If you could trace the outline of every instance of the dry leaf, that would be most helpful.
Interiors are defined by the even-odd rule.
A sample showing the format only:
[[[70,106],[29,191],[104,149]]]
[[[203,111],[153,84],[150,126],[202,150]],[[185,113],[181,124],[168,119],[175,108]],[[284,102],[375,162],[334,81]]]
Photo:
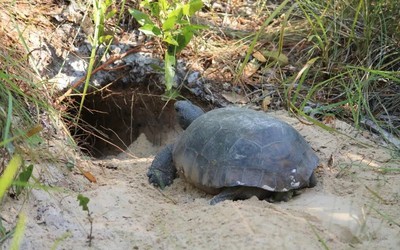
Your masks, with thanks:
[[[263,54],[265,57],[274,61],[279,62],[277,63],[281,66],[284,66],[289,64],[289,60],[287,56],[284,54],[277,51],[264,51]]]
[[[28,131],[27,130],[26,136],[29,137],[30,137],[38,133],[43,130],[43,127],[40,125],[36,125],[36,126],[32,128]]]
[[[258,63],[252,61],[250,62],[245,66],[243,74],[243,79],[245,80],[249,78],[255,73],[256,73],[260,66]]]
[[[222,95],[225,99],[231,103],[235,103],[244,104],[248,103],[249,101],[248,97],[237,94],[233,92],[234,93],[230,93],[227,92],[223,93],[222,94]]]
[[[258,60],[258,61],[263,63],[267,61],[267,60],[261,52],[257,51],[256,51],[251,55]]]
[[[84,171],[82,172],[85,177],[91,182],[93,183],[97,183],[97,181],[95,177],[89,172],[88,171]]]
[[[335,118],[335,116],[331,114],[326,114],[323,118],[323,123],[326,124],[334,124]]]
[[[271,105],[271,98],[270,96],[266,96],[263,100],[262,103],[262,107],[263,111],[267,111],[269,108],[270,103]]]

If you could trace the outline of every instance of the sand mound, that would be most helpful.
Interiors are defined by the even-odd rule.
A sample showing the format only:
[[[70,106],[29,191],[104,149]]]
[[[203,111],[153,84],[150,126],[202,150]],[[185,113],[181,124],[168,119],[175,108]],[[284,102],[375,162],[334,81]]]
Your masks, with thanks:
[[[395,172],[384,172],[388,169],[398,167],[392,159],[389,151],[373,142],[374,136],[368,133],[358,133],[350,126],[337,120],[334,125],[343,135],[330,133],[315,126],[308,126],[301,123],[296,119],[288,117],[284,111],[273,114],[293,125],[310,143],[321,159],[321,166],[318,170],[319,183],[315,188],[305,190],[302,194],[287,202],[273,204],[253,198],[245,201],[225,201],[214,206],[207,205],[211,197],[179,179],[162,192],[148,184],[146,172],[155,154],[160,148],[153,146],[142,134],[129,148],[129,154],[123,154],[100,161],[95,161],[90,170],[97,178],[97,184],[87,184],[83,177],[70,174],[59,178],[81,180],[75,184],[75,192],[46,192],[42,190],[35,190],[23,207],[29,217],[22,249],[48,249],[55,245],[57,249],[81,249],[88,248],[87,237],[90,228],[86,215],[78,205],[76,198],[78,191],[91,199],[89,205],[93,219],[92,249],[297,249],[322,249],[326,246],[331,249],[400,249],[399,210],[400,176]],[[6,202],[2,214],[5,221],[11,222],[17,213],[18,201]],[[7,248],[9,241],[3,247]]]

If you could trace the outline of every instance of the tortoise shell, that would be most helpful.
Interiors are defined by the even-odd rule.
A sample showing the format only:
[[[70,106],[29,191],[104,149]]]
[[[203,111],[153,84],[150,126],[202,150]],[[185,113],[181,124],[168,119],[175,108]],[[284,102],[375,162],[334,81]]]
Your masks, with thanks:
[[[175,144],[173,150],[173,160],[179,175],[197,187],[211,193],[217,193],[221,188],[239,186],[258,187],[269,191],[282,192],[307,186],[311,175],[320,161],[309,145],[299,133],[288,124],[275,118],[269,116],[262,112],[241,108],[222,108],[208,112],[194,120],[183,133]]]

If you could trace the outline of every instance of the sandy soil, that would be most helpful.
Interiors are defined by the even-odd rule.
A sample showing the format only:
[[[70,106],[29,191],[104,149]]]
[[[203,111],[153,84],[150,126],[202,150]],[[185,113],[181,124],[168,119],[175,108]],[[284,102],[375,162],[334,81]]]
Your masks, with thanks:
[[[211,197],[179,179],[162,192],[147,183],[146,171],[159,147],[154,147],[143,134],[129,148],[131,155],[124,153],[108,159],[94,161],[90,168],[86,167],[97,179],[97,183],[91,185],[80,175],[64,172],[55,167],[47,171],[52,175],[45,175],[50,184],[67,188],[68,191],[53,190],[48,192],[34,189],[27,200],[6,201],[1,213],[5,221],[3,225],[9,228],[21,208],[29,216],[22,249],[89,249],[87,238],[90,228],[86,213],[79,207],[76,197],[79,192],[90,198],[89,206],[93,219],[92,249],[325,249],[400,249],[399,211],[400,175],[394,171],[383,172],[390,168],[398,167],[387,150],[371,141],[377,139],[369,133],[357,133],[351,126],[336,120],[333,125],[344,135],[330,133],[315,126],[304,125],[296,119],[288,117],[285,112],[272,113],[293,125],[310,143],[320,158],[321,164],[318,170],[319,183],[315,188],[306,190],[291,201],[273,204],[253,198],[245,201],[225,201],[214,206],[207,205]],[[7,249],[11,241],[6,241],[1,249]],[[334,163],[328,163],[332,155]]]

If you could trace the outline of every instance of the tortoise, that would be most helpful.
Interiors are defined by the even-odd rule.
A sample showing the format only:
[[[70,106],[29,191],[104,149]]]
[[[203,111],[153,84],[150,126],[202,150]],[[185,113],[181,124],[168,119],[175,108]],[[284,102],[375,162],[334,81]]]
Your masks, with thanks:
[[[175,106],[179,123],[184,130],[175,143],[166,146],[155,157],[148,171],[149,182],[162,188],[171,184],[177,174],[196,187],[210,194],[216,195],[209,201],[212,205],[225,200],[241,200],[256,196],[261,200],[266,200],[270,202],[287,201],[294,195],[300,194],[299,190],[308,187],[313,187],[318,183],[314,171],[320,161],[310,146],[304,139],[293,127],[286,123],[262,112],[244,108],[232,107],[220,108],[204,113],[202,109],[196,106],[189,101],[176,101]]]

